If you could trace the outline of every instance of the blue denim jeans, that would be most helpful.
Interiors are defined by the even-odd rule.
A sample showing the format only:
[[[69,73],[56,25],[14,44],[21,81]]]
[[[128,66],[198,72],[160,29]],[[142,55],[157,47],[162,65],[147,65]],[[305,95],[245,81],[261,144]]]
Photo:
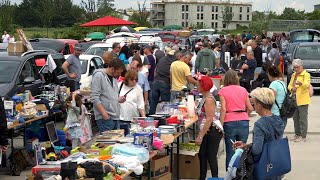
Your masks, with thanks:
[[[249,132],[249,121],[247,120],[241,120],[237,121],[229,122],[224,123],[223,128],[224,128],[225,136],[226,154],[226,170],[233,155],[234,155],[233,144],[231,141],[232,140],[233,142],[237,141],[241,141],[244,143],[246,143],[248,138]]]
[[[161,97],[161,101],[165,102],[169,102],[170,100],[170,85],[165,83],[161,81],[155,80],[153,83],[151,90],[150,107],[149,114],[151,115],[156,113],[156,109],[159,102],[159,98]]]
[[[102,119],[96,120],[96,123],[98,127],[100,134],[105,131],[110,130],[112,130],[119,129],[120,123],[119,125],[119,120],[114,120],[110,118],[111,119],[106,120]]]

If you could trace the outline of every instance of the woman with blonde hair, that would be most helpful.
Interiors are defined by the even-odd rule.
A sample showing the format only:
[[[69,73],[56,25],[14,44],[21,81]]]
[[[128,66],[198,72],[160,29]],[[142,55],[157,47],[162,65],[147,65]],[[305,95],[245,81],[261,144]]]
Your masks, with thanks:
[[[233,147],[232,149],[233,143],[229,140],[235,141],[239,141],[246,142],[249,134],[249,116],[253,109],[249,99],[249,95],[246,89],[239,85],[239,79],[237,73],[233,70],[228,70],[224,77],[224,87],[220,90],[218,94],[220,98],[221,107],[220,114],[220,120],[223,125],[224,130],[225,134],[226,154],[226,168],[228,165],[230,160],[234,153]]]
[[[252,152],[253,158],[255,163],[258,162],[262,153],[264,145],[274,140],[281,139],[283,135],[284,129],[284,125],[282,119],[278,116],[272,113],[271,109],[275,101],[275,97],[273,91],[268,88],[257,88],[250,93],[251,97],[253,97],[254,106],[256,111],[261,117],[261,118],[257,120],[254,124],[253,133],[253,138],[251,146],[252,146]],[[241,141],[236,141],[233,146],[233,148],[244,148],[249,145],[244,143]],[[273,177],[267,180],[279,180],[282,178],[279,176]],[[253,179],[259,179],[259,177],[253,177]]]
[[[309,90],[310,82],[310,75],[307,71],[303,69],[303,63],[301,59],[294,59],[292,63],[295,73],[292,74],[289,85],[288,86],[288,90],[296,96],[297,108],[293,116],[294,124],[294,129],[295,133],[294,137],[290,140],[292,140],[296,142],[305,142],[306,140],[307,133],[308,127],[308,107],[311,102],[310,94]]]

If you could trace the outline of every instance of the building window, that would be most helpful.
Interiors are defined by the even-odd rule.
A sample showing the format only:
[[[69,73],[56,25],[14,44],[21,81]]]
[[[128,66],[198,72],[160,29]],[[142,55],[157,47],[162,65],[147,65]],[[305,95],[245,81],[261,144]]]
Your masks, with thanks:
[[[230,12],[232,12],[232,7],[230,7]]]
[[[218,20],[218,14],[215,14],[215,19]]]
[[[204,16],[203,17],[203,13],[201,13],[201,20],[203,20]]]
[[[239,15],[239,20],[242,20],[242,14]]]
[[[211,23],[211,28],[216,28],[214,26],[214,22]]]
[[[212,20],[214,20],[215,16],[215,14],[212,14]]]
[[[250,19],[250,15],[247,15],[247,21],[251,20]]]
[[[242,7],[240,7],[240,13],[242,13]]]
[[[218,28],[218,22],[215,22],[215,28]]]
[[[247,7],[247,13],[251,12],[250,11],[250,7]]]
[[[188,27],[188,22],[184,23],[186,24],[186,27]]]
[[[216,12],[218,12],[218,6],[216,6]]]
[[[188,17],[188,13],[185,14],[185,19],[190,19]]]
[[[215,6],[212,6],[212,12],[215,12]]]
[[[200,10],[200,6],[198,4],[197,6],[197,12],[201,11]]]
[[[184,19],[184,13],[182,13],[182,19]]]
[[[183,21],[182,23],[182,27],[186,27],[183,25],[185,25]]]
[[[185,5],[182,5],[182,11],[185,11]]]
[[[200,19],[200,15],[201,14],[197,13],[197,19]]]
[[[200,22],[201,27],[203,28],[204,23],[202,22]]]
[[[197,26],[199,27],[200,26],[200,22],[197,22]]]
[[[205,7],[201,6],[201,12],[203,12],[204,8]]]
[[[186,7],[186,11],[189,11],[189,5],[185,5]]]
[[[223,28],[226,28],[226,24],[223,23]]]

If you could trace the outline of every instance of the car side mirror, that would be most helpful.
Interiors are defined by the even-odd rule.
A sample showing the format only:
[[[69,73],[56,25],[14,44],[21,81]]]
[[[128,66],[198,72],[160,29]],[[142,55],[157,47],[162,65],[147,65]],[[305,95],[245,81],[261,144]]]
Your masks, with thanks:
[[[24,85],[29,84],[31,84],[35,82],[35,78],[33,77],[26,77],[23,82]]]

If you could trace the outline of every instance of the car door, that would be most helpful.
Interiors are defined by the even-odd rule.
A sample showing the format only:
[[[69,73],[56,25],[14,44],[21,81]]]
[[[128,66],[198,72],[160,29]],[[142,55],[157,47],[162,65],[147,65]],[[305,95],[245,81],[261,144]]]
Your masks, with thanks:
[[[61,54],[53,54],[51,55],[56,65],[56,67],[53,71],[52,73],[47,71],[45,71],[46,65],[44,64],[43,66],[43,63],[39,64],[39,61],[42,61],[42,56],[37,56],[35,57],[37,66],[40,66],[40,72],[44,77],[46,85],[47,84],[53,83],[59,85],[64,85],[64,84],[67,79],[67,75],[63,72],[62,67],[62,65],[65,61],[65,59],[63,55]],[[47,56],[45,59],[45,64],[47,60]]]
[[[34,57],[30,58],[25,61],[23,66],[21,70],[17,79],[16,84],[19,88],[20,89],[19,91],[21,92],[26,90],[30,90],[33,96],[38,95],[42,93],[41,88],[44,84],[38,71],[37,66],[36,66]],[[26,78],[34,78],[34,82],[26,84],[25,82]]]

